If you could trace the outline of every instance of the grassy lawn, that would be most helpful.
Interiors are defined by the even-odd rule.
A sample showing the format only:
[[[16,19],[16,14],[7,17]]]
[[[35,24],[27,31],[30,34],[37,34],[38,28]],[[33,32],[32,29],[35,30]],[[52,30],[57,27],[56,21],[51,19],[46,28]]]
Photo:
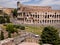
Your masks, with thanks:
[[[37,27],[39,26],[26,26],[26,29],[24,29],[28,32],[31,32],[38,35],[41,35],[41,33],[44,27],[42,26]]]

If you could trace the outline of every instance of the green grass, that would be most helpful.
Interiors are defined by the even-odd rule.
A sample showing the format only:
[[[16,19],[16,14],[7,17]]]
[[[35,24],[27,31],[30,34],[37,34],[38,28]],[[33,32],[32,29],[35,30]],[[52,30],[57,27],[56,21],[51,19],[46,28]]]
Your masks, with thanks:
[[[42,26],[36,27],[38,26],[26,26],[26,29],[24,29],[28,32],[31,32],[38,35],[41,35],[42,31],[44,27]]]

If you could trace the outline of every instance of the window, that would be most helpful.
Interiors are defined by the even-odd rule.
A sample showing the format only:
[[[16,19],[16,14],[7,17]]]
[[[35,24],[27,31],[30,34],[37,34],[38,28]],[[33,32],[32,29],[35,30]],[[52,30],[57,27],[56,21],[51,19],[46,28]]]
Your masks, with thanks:
[[[43,23],[41,21],[40,19],[40,23]]]
[[[20,10],[20,8],[17,8],[17,10]]]
[[[16,18],[19,20],[24,20],[24,18]]]
[[[32,16],[32,14],[29,15]]]
[[[42,23],[44,23],[44,20],[42,20]]]
[[[45,14],[47,14],[46,12]]]
[[[25,11],[23,14],[25,15]]]
[[[58,14],[57,17],[58,19]]]
[[[34,15],[33,16],[34,18]]]
[[[59,17],[60,19],[60,14]]]
[[[37,18],[37,15],[35,15],[35,18]]]
[[[56,19],[56,14],[55,17]]]
[[[46,19],[45,22],[46,24]]]
[[[22,15],[22,13],[18,13],[18,15]]]
[[[50,22],[51,24],[51,19]]]
[[[45,15],[45,18],[47,18],[47,15]]]
[[[48,17],[49,19],[49,14]]]
[[[52,22],[53,24],[53,19]]]
[[[51,16],[54,17],[54,15]]]
[[[49,23],[49,20],[46,21]]]
[[[51,14],[50,17],[52,16]]]
[[[39,14],[38,17],[39,19]]]
[[[0,14],[4,11],[0,10]]]
[[[56,16],[56,11],[55,14]]]
[[[29,16],[28,14],[27,17]]]

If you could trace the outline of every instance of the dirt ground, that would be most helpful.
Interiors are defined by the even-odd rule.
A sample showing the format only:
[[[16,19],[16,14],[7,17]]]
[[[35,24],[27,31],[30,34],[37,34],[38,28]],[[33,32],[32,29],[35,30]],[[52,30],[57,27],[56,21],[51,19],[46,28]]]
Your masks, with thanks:
[[[37,43],[32,43],[28,42],[24,42],[18,45],[40,45]]]

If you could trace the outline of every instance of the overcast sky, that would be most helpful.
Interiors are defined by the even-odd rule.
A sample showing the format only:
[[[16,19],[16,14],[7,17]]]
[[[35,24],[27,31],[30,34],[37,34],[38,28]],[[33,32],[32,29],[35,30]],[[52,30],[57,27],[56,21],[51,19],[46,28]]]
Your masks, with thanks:
[[[39,6],[51,6],[55,9],[59,9],[60,11],[60,0],[19,0],[21,3],[25,5],[32,5],[36,6],[34,5]],[[18,7],[16,5],[16,3],[18,0],[0,0],[0,6],[7,7],[14,8]]]

